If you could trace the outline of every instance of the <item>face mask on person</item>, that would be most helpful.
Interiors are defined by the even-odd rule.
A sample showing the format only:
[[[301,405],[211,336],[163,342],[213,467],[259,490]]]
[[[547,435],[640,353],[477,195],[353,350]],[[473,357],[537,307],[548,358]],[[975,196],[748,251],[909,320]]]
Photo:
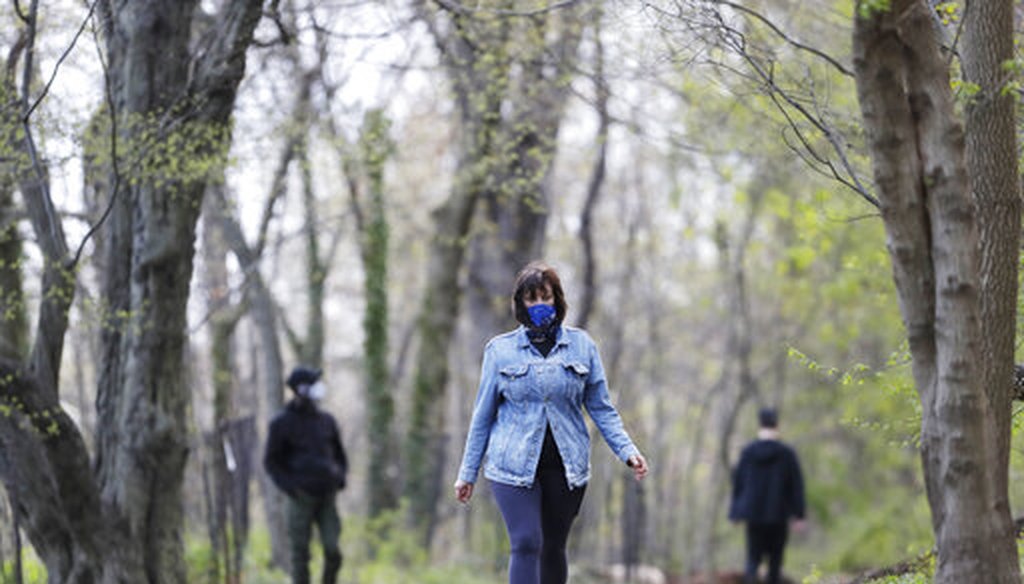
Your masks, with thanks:
[[[527,308],[527,312],[534,327],[541,328],[550,326],[556,320],[556,310],[552,305],[543,303],[541,304],[536,304]]]
[[[326,387],[322,381],[318,381],[313,384],[305,387],[303,391],[301,392],[304,397],[317,402],[321,401],[326,396]]]

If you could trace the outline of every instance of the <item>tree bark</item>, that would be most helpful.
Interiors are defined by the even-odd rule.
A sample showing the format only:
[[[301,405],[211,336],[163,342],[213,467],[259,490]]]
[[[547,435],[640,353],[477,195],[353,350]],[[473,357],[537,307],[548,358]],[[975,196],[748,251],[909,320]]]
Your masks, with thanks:
[[[50,582],[100,582],[104,564],[116,553],[110,542],[118,542],[118,535],[105,520],[98,492],[91,472],[86,446],[78,430],[56,401],[56,392],[43,392],[36,379],[21,362],[4,360],[0,364],[0,375],[5,381],[0,387],[0,404],[4,404],[0,422],[0,471],[6,490],[20,503],[13,511],[45,566]]]
[[[454,337],[456,319],[460,309],[460,274],[466,251],[466,241],[477,203],[485,189],[493,188],[494,154],[500,128],[500,107],[507,81],[508,57],[502,53],[488,53],[483,47],[502,46],[509,34],[509,20],[485,14],[478,17],[459,12],[450,15],[450,32],[443,32],[433,13],[424,16],[442,53],[456,99],[461,130],[455,181],[448,199],[432,213],[434,228],[428,251],[425,289],[417,323],[419,346],[416,359],[410,421],[403,450],[405,469],[402,494],[410,501],[410,520],[428,545],[432,538],[442,478],[436,469],[442,468],[447,441],[445,411],[449,370],[447,349]]]
[[[360,139],[362,167],[369,197],[368,208],[356,216],[366,218],[366,224],[360,226],[360,246],[365,275],[364,286],[366,310],[363,322],[364,331],[365,377],[369,425],[367,491],[369,495],[369,513],[371,517],[398,506],[396,457],[398,453],[394,438],[394,401],[392,397],[392,382],[388,363],[389,351],[388,328],[389,321],[388,300],[388,261],[389,227],[386,211],[384,168],[393,148],[389,135],[389,123],[383,111],[373,110],[365,115]],[[358,205],[357,193],[352,203]]]
[[[223,565],[224,577],[229,580],[236,568],[229,540],[231,533],[227,528],[231,506],[232,471],[225,450],[227,427],[235,413],[236,376],[235,367],[235,331],[246,309],[245,300],[231,301],[227,261],[228,248],[216,198],[207,196],[204,201],[202,234],[203,278],[211,340],[211,385],[213,389],[213,412],[212,429],[206,434],[210,438],[203,442],[208,452],[204,458],[204,477],[212,484],[208,498],[209,508],[207,520],[211,541],[211,549],[215,551],[211,564],[211,582],[217,582]],[[243,535],[235,532],[235,538]]]
[[[200,39],[195,62],[189,49],[194,2],[160,3],[138,1],[102,2],[98,5],[107,41],[107,62],[110,67],[111,110],[120,130],[117,139],[135,158],[114,158],[113,174],[125,171],[134,178],[128,187],[114,190],[107,249],[111,257],[105,289],[111,293],[112,318],[105,321],[105,350],[97,405],[101,419],[95,475],[80,432],[60,407],[58,396],[59,365],[67,324],[67,311],[74,293],[73,266],[58,217],[49,198],[46,171],[35,162],[34,172],[19,185],[45,257],[43,295],[34,348],[28,363],[4,360],[0,402],[21,404],[13,416],[0,416],[0,447],[8,464],[0,465],[0,475],[7,489],[18,493],[20,521],[47,568],[49,581],[57,583],[183,583],[181,487],[186,451],[188,389],[179,381],[183,358],[185,309],[192,264],[194,231],[205,175],[177,175],[169,157],[181,145],[198,161],[222,161],[234,92],[244,70],[244,54],[260,15],[260,3],[249,0],[224,5],[216,32]],[[187,130],[209,130],[206,140],[191,141]]]
[[[594,247],[593,214],[603,190],[607,166],[607,149],[611,119],[608,107],[610,92],[604,69],[604,46],[602,41],[601,10],[596,8],[593,20],[593,31],[595,47],[594,67],[595,107],[598,118],[598,129],[596,138],[597,154],[588,184],[586,197],[580,216],[580,229],[579,234],[583,255],[582,281],[580,307],[577,312],[576,322],[578,326],[585,329],[596,306],[597,284],[597,262]]]
[[[177,144],[193,155],[218,164],[229,139],[228,122],[238,84],[244,71],[244,56],[260,13],[260,3],[249,0],[226,4],[216,31],[201,40],[203,55],[191,76],[189,49],[195,3],[112,2],[103,4],[115,113],[123,144],[132,150],[131,164],[140,170],[118,195],[130,201],[131,247],[111,248],[112,255],[129,256],[127,329],[121,333],[116,386],[100,386],[100,396],[115,391],[118,397],[100,425],[102,434],[115,430],[117,438],[108,440],[100,471],[103,501],[119,510],[125,537],[137,555],[118,577],[141,582],[184,583],[181,493],[184,465],[187,452],[189,390],[179,373],[184,360],[186,309],[194,250],[194,234],[205,186],[204,176],[176,176],[162,147]],[[154,132],[160,143],[146,143],[144,132]]]
[[[43,261],[42,285],[43,295],[36,323],[35,340],[29,356],[27,348],[14,346],[0,361],[0,478],[11,500],[18,502],[12,509],[16,525],[22,525],[54,582],[78,577],[90,581],[99,571],[101,552],[93,539],[102,535],[98,493],[89,471],[87,451],[80,433],[60,406],[56,380],[67,324],[67,312],[74,296],[74,281],[69,279],[71,265],[63,229],[50,197],[48,173],[35,149],[32,124],[28,116],[38,4],[31,4],[25,26],[8,60],[8,75],[2,81],[4,136],[11,136],[9,157],[4,166],[5,183],[19,188],[40,248]],[[13,80],[18,58],[24,54],[23,87],[19,95]],[[8,274],[4,285],[21,286],[19,257]],[[11,298],[18,300],[15,317],[26,318],[21,287],[10,290]],[[10,231],[11,239],[5,242],[5,254],[20,249],[16,231]],[[12,219],[9,205],[5,205],[3,217]],[[21,340],[14,330],[9,338],[16,344]]]
[[[306,223],[305,233],[306,245],[306,277],[308,294],[307,309],[308,311],[306,333],[300,344],[301,349],[298,353],[303,362],[316,367],[322,367],[325,337],[324,316],[323,309],[326,279],[330,268],[329,262],[324,261],[321,252],[320,235],[317,220],[318,215],[317,202],[313,189],[311,170],[311,162],[308,156],[308,136],[299,150],[298,160],[301,171],[303,189],[302,197]]]
[[[23,358],[27,354],[28,340],[28,325],[23,296],[22,255],[22,241],[18,227],[12,190],[0,183],[0,322],[4,322],[0,334],[0,357],[15,359]]]
[[[14,161],[0,163],[0,320],[4,325],[0,330],[0,358],[21,359],[27,354],[29,344],[27,312],[25,306],[22,267],[22,237],[18,230],[18,218],[14,201],[15,177],[20,172],[18,161],[20,157],[12,153],[6,153],[7,158]],[[5,144],[15,144],[19,128],[16,97],[17,93],[12,80],[4,79],[0,81],[0,140]],[[12,69],[13,64],[8,62],[8,70]]]
[[[241,271],[245,274],[246,289],[245,293],[249,302],[249,312],[256,328],[262,353],[259,360],[261,365],[263,386],[262,390],[264,408],[260,408],[255,412],[257,419],[265,420],[282,405],[282,385],[284,378],[284,368],[277,326],[277,310],[276,305],[261,275],[259,262],[264,248],[267,227],[276,202],[283,194],[284,173],[294,154],[294,145],[289,142],[284,151],[264,211],[257,242],[253,247],[248,244],[237,221],[228,210],[228,205],[223,192],[215,190],[218,214],[226,241],[239,263]],[[265,472],[259,472],[260,484],[271,542],[272,564],[286,571],[290,565],[284,512],[285,498]]]
[[[479,35],[476,41],[486,43],[479,50],[507,56],[509,68],[492,72],[509,76],[500,82],[503,92],[496,97],[510,113],[499,120],[498,137],[492,151],[478,154],[492,158],[493,173],[487,188],[482,192],[479,225],[473,236],[469,258],[467,306],[474,333],[469,341],[475,349],[481,347],[488,337],[516,325],[508,301],[514,274],[529,261],[540,258],[544,250],[550,194],[549,179],[557,148],[557,139],[582,34],[581,5],[547,13],[544,17],[514,20],[511,34],[504,38]],[[466,126],[463,131],[475,132],[474,126]]]
[[[1006,84],[1011,80],[1005,65],[1014,61],[1013,1],[1008,0],[967,3],[960,52],[964,79],[980,89],[966,106],[966,158],[979,226],[981,265],[982,386],[988,394],[996,440],[996,465],[991,468],[995,516],[1000,523],[996,528],[1009,543],[1014,537],[1008,494],[1008,478],[1015,371],[1014,355],[1017,312],[1019,250],[1022,212],[1015,119],[1015,95]],[[1017,563],[1016,546],[1004,548],[1007,562]]]
[[[468,231],[477,198],[471,189],[457,189],[445,203],[432,213],[435,230],[429,247],[426,288],[417,326],[419,339],[413,388],[411,419],[404,450],[406,473],[403,492],[410,502],[411,522],[429,546],[436,523],[436,509],[443,477],[436,470],[443,467],[447,436],[445,431],[444,408],[449,372],[447,351],[437,349],[449,347],[454,336],[454,317],[459,311],[458,275],[465,251],[463,240]]]
[[[900,306],[913,358],[913,377],[922,402],[922,460],[938,553],[935,580],[941,583],[1015,583],[1020,581],[1012,532],[1006,531],[1009,519],[995,476],[1001,463],[999,427],[995,422],[994,406],[984,385],[982,279],[977,221],[969,183],[963,132],[955,116],[946,62],[940,52],[928,4],[919,0],[895,0],[888,11],[878,11],[861,4],[853,33],[855,74]]]

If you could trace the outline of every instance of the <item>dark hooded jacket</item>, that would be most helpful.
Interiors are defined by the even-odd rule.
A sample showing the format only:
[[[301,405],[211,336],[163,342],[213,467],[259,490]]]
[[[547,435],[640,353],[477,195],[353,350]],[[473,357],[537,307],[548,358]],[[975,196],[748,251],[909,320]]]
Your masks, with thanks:
[[[282,411],[271,422],[263,466],[279,488],[293,497],[297,490],[316,497],[326,496],[345,487],[348,464],[347,456],[334,418],[329,414],[318,409],[314,403],[307,399],[297,397],[290,401]]]
[[[797,455],[788,445],[774,439],[759,439],[748,444],[743,450],[733,476],[733,490],[729,513],[730,520],[762,524],[773,523],[784,523],[790,518],[803,519],[805,514],[805,503],[803,479]]]

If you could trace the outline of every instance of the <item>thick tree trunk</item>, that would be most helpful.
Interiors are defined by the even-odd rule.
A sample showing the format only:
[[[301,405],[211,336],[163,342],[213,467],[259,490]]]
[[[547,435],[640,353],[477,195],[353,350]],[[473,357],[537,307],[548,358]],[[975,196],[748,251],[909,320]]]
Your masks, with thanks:
[[[0,375],[5,381],[0,387],[0,403],[21,405],[0,416],[0,473],[6,489],[19,504],[13,511],[47,570],[49,581],[56,583],[81,583],[104,582],[99,578],[121,544],[119,536],[106,522],[91,472],[86,446],[76,427],[54,399],[56,392],[43,390],[20,362],[0,361]]]
[[[1016,583],[1020,581],[1012,532],[1007,533],[1008,511],[995,477],[1004,463],[1000,456],[1001,435],[993,405],[984,385],[982,283],[978,232],[964,155],[964,136],[955,116],[946,61],[939,51],[934,27],[927,3],[919,0],[895,0],[887,12],[865,8],[854,24],[854,60],[859,99],[862,109],[901,310],[908,333],[913,361],[913,375],[922,403],[922,458],[938,553],[935,581],[943,583]]]
[[[112,262],[124,267],[107,279],[106,290],[117,290],[120,313],[126,315],[124,326],[105,347],[106,362],[97,397],[101,406],[99,427],[101,488],[104,503],[117,511],[126,542],[119,550],[119,560],[109,567],[116,580],[183,583],[181,536],[181,486],[186,452],[187,422],[185,415],[187,396],[179,382],[184,342],[184,308],[190,278],[196,210],[182,209],[170,199],[170,189],[155,188],[151,180],[140,180],[111,196],[121,197],[118,230],[108,249]],[[193,1],[158,7],[141,3],[119,2],[108,5],[107,48],[119,142],[130,148],[132,166],[145,166],[140,130],[147,115],[169,116],[175,106],[173,99],[187,81],[188,40]],[[186,197],[184,206],[198,205],[199,198],[190,190],[174,196]],[[161,51],[149,50],[150,43],[160,43]]]
[[[544,251],[549,202],[549,177],[556,153],[557,139],[583,28],[579,13],[583,8],[577,6],[549,13],[545,18],[522,20],[511,36],[505,39],[481,37],[499,44],[487,46],[492,54],[507,54],[510,60],[509,79],[501,82],[505,94],[495,96],[512,112],[499,122],[499,132],[494,151],[478,153],[492,159],[493,172],[488,187],[481,194],[480,222],[473,238],[469,260],[467,303],[473,333],[468,341],[477,352],[488,337],[515,325],[509,303],[512,281],[516,272],[528,262],[541,257]],[[464,131],[476,131],[472,126]]]
[[[509,20],[490,15],[473,16],[460,13],[451,15],[450,31],[443,33],[431,14],[425,16],[445,57],[445,65],[451,80],[463,129],[459,146],[459,159],[452,191],[447,200],[433,212],[434,230],[428,253],[426,285],[417,323],[419,346],[416,360],[409,428],[403,448],[405,470],[403,494],[410,502],[411,521],[429,546],[436,524],[436,508],[443,478],[436,470],[442,468],[447,444],[445,413],[449,373],[448,350],[455,335],[455,324],[460,308],[460,277],[471,223],[478,201],[492,184],[495,173],[494,151],[501,125],[500,108],[507,83],[508,60],[504,52],[486,53],[485,47],[502,46],[509,36]]]
[[[965,80],[978,86],[979,92],[968,103],[966,110],[966,157],[978,220],[981,260],[982,386],[987,391],[997,443],[996,464],[992,469],[993,502],[996,506],[997,530],[1002,532],[1005,560],[1017,564],[1016,547],[1010,543],[1015,538],[1008,498],[1008,476],[1012,412],[1020,234],[1022,213],[1015,117],[1015,96],[1006,85],[1010,80],[1005,66],[1014,60],[1013,2],[1009,0],[971,2],[965,11],[961,58]]]
[[[47,568],[50,583],[183,583],[181,486],[188,431],[185,414],[189,392],[181,382],[186,304],[192,264],[194,231],[205,175],[182,176],[172,171],[171,157],[181,155],[177,147],[190,151],[189,164],[222,161],[234,92],[244,70],[244,53],[260,15],[260,3],[249,0],[224,4],[216,33],[199,39],[201,57],[193,62],[189,51],[194,2],[159,3],[138,1],[100,2],[114,102],[109,104],[119,127],[118,143],[133,159],[119,158],[112,168],[114,191],[106,248],[110,257],[105,288],[110,295],[98,404],[100,419],[95,476],[79,431],[60,408],[57,385],[67,317],[74,290],[71,267],[60,221],[48,196],[45,171],[37,163],[20,187],[45,258],[41,309],[30,363],[3,362],[3,401],[25,405],[13,416],[0,416],[0,474],[8,491],[17,491],[20,519]]]
[[[238,83],[244,70],[244,53],[259,15],[260,3],[251,1],[226,5],[218,35],[204,39],[217,63],[200,60],[195,73],[189,71],[194,2],[160,3],[127,1],[106,5],[108,50],[114,96],[114,110],[123,145],[131,152],[130,164],[140,169],[117,195],[126,198],[130,207],[131,248],[111,246],[111,255],[130,258],[127,287],[128,320],[119,342],[116,385],[99,387],[100,396],[117,393],[100,426],[103,434],[116,431],[116,437],[100,441],[110,448],[103,452],[101,480],[104,502],[117,508],[128,545],[122,548],[129,559],[118,578],[147,583],[184,583],[181,487],[189,433],[187,413],[190,392],[179,372],[184,362],[186,310],[194,251],[194,235],[204,189],[204,176],[181,176],[170,169],[170,158],[180,153],[162,149],[177,143],[193,156],[205,157],[217,164],[228,142],[227,124]],[[149,142],[142,132],[153,132],[158,142]]]

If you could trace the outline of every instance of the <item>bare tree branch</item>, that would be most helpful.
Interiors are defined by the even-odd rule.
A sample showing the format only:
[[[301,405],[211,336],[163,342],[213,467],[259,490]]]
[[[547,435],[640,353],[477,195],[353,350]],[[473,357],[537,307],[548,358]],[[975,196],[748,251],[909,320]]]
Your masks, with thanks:
[[[811,113],[806,106],[777,84],[772,73],[766,70],[748,50],[744,34],[728,25],[720,13],[716,11],[715,15],[724,43],[743,59],[754,72],[763,85],[769,90],[769,95],[778,110],[783,113],[791,127],[800,135],[802,141],[809,150],[814,151],[803,137],[798,127],[780,102],[779,97],[787,105],[800,113],[803,118],[814,126],[828,141],[849,178],[842,178],[834,172],[835,176],[845,185],[851,188],[869,203],[877,208],[880,202],[860,180],[847,155],[840,136],[823,120]]]
[[[525,11],[519,11],[503,9],[494,9],[472,8],[463,5],[453,0],[434,0],[439,6],[448,11],[453,13],[462,15],[485,14],[516,17],[530,17],[545,14],[569,7],[584,1],[585,0],[563,0],[535,10]]]
[[[816,55],[830,64],[847,77],[853,78],[853,72],[834,58],[821,50],[804,44],[792,38],[783,31],[769,19],[765,16],[750,8],[729,0],[710,0],[714,3],[726,6],[750,16],[761,22],[787,43],[797,49]]]
[[[68,57],[76,45],[78,40],[84,31],[87,25],[92,18],[99,0],[93,0],[89,7],[88,12],[72,39],[59,58],[53,69],[50,77],[40,94],[24,114],[25,119],[30,117],[35,110],[47,95],[55,80],[58,72],[62,64]]]
[[[240,62],[244,63],[246,50],[251,43],[249,34],[262,15],[262,0],[231,0],[224,5],[217,17],[218,23],[203,40],[195,58],[197,63],[194,76],[190,81],[188,94],[202,102],[204,96],[221,92],[235,86],[244,73],[244,67],[232,66]],[[205,116],[218,119],[228,117],[216,108],[207,107],[201,108]]]
[[[110,130],[109,134],[110,146],[111,173],[113,177],[108,204],[101,216],[90,228],[80,242],[73,258],[72,265],[77,266],[87,243],[107,220],[113,211],[120,190],[121,178],[118,156],[118,125],[116,116],[111,113],[115,111],[113,93],[109,69],[102,51],[98,50],[98,58],[103,74],[105,99],[110,122]],[[90,15],[96,7],[100,0],[95,0],[90,9]],[[96,47],[101,46],[97,37]],[[96,39],[95,28],[92,33]]]

